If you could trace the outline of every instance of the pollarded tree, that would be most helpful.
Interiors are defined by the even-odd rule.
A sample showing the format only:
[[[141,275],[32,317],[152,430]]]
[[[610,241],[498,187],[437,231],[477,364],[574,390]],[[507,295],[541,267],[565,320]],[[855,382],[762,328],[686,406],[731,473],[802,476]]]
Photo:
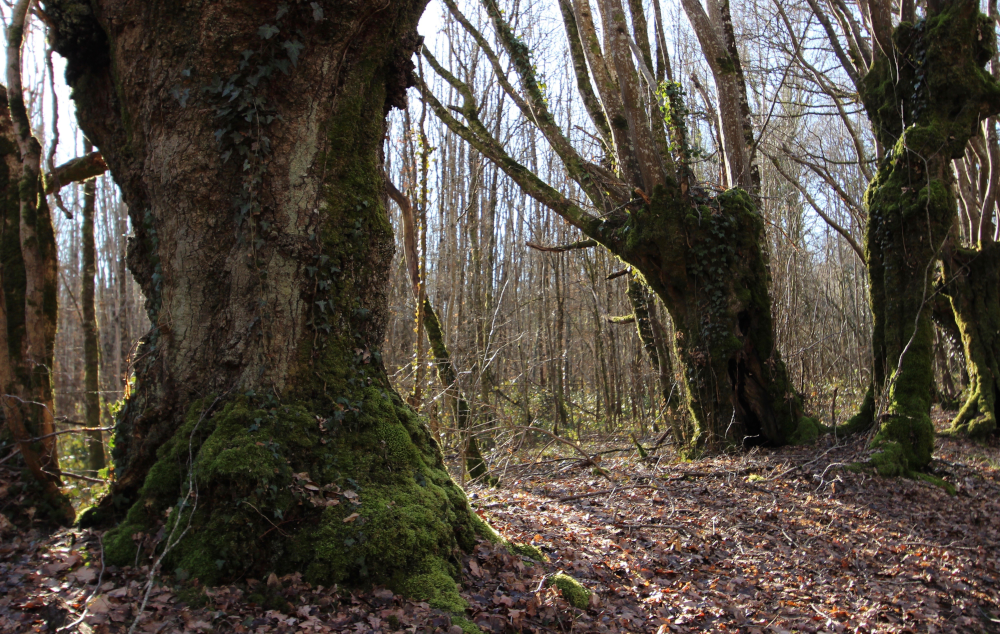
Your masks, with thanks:
[[[586,207],[542,180],[514,158],[479,119],[479,105],[472,90],[424,50],[428,63],[463,98],[460,106],[445,107],[424,82],[421,87],[440,120],[497,165],[527,193],[636,270],[644,283],[665,303],[675,327],[673,346],[682,369],[693,428],[677,435],[676,442],[693,452],[718,450],[733,444],[785,443],[817,433],[815,422],[802,416],[801,400],[793,389],[774,339],[766,255],[762,249],[763,222],[748,193],[735,188],[715,196],[696,184],[690,171],[683,92],[678,84],[662,80],[669,67],[659,18],[655,24],[659,82],[648,66],[652,57],[640,3],[630,2],[631,22],[638,36],[634,40],[620,0],[600,0],[603,45],[588,0],[561,0],[560,4],[580,96],[611,169],[586,160],[555,121],[526,46],[515,33],[495,0],[481,0],[498,40],[518,77],[520,90],[511,85],[501,61],[485,36],[462,14],[453,0],[445,0],[452,14],[474,38],[491,63],[500,86],[527,122],[535,126],[561,161],[567,173],[591,203]],[[727,164],[732,183],[749,183],[745,147],[738,111],[727,141],[734,150]],[[713,28],[712,42],[723,41]]]
[[[868,215],[865,242],[873,317],[873,382],[861,411],[848,425],[859,430],[877,423],[872,462],[881,474],[909,474],[930,463],[934,432],[929,416],[933,383],[933,306],[936,292],[950,296],[970,367],[970,376],[988,377],[995,337],[990,330],[1000,309],[996,287],[997,272],[987,244],[975,258],[955,245],[959,209],[953,160],[961,158],[980,133],[980,123],[1000,111],[1000,85],[983,67],[997,52],[993,20],[981,14],[975,0],[932,0],[919,20],[913,2],[901,2],[898,26],[893,29],[890,2],[875,0],[859,3],[871,44],[862,38],[851,13],[837,13],[841,30],[815,0],[807,0],[829,36],[840,63],[855,86],[871,122],[880,150],[880,165],[864,197]],[[977,396],[984,381],[976,381],[964,412],[993,405]],[[940,286],[935,288],[934,273],[940,260],[945,264]]]
[[[41,7],[55,50],[64,56],[81,126],[102,152],[127,202],[135,232],[128,253],[129,267],[144,290],[153,327],[140,343],[134,386],[116,422],[113,494],[81,521],[125,520],[103,539],[110,563],[135,562],[133,534],[167,527],[167,566],[184,569],[206,582],[298,569],[316,583],[380,583],[457,610],[455,552],[472,547],[477,532],[487,531],[445,469],[440,452],[427,429],[391,388],[379,352],[387,317],[387,275],[394,248],[382,172],[386,113],[405,103],[423,0],[153,2],[126,0],[47,0]]]

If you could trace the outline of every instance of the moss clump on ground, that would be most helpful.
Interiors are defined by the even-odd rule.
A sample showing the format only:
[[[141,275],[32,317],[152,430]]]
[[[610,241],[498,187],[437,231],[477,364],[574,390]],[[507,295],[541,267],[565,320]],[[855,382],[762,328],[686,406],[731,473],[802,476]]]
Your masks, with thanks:
[[[508,542],[507,546],[511,553],[523,556],[538,562],[545,562],[549,560],[540,549],[530,544],[522,543]]]
[[[463,634],[482,634],[482,630],[472,622],[461,616],[453,615],[451,619],[453,625],[459,626],[462,630]]]
[[[797,445],[807,445],[815,443],[820,434],[825,431],[823,426],[819,424],[817,420],[809,417],[803,416],[799,421],[798,427],[789,440],[790,444]]]
[[[579,609],[588,609],[589,603],[592,592],[572,577],[562,572],[560,572],[550,577],[549,577],[547,585],[556,587],[561,590],[563,596],[570,604]]]

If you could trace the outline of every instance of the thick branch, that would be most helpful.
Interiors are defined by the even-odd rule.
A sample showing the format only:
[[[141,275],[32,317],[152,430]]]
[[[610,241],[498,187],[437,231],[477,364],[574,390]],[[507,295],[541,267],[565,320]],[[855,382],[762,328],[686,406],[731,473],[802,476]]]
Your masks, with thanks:
[[[54,193],[63,187],[74,182],[81,182],[105,173],[107,167],[100,152],[93,152],[86,155],[72,159],[56,167],[45,178],[45,193],[50,194]]]
[[[571,250],[590,248],[598,245],[597,241],[592,239],[588,239],[568,244],[556,246],[546,246],[535,244],[530,242],[526,242],[526,246],[539,251],[548,252],[559,252],[559,253]]]
[[[494,0],[482,0],[484,5],[493,22],[500,41],[506,50],[517,73],[529,107],[532,120],[560,158],[569,175],[581,188],[595,205],[601,205],[604,196],[594,179],[595,173],[590,167],[590,163],[582,158],[563,133],[548,109],[545,97],[539,84],[529,54],[529,50],[522,40],[516,36]]]

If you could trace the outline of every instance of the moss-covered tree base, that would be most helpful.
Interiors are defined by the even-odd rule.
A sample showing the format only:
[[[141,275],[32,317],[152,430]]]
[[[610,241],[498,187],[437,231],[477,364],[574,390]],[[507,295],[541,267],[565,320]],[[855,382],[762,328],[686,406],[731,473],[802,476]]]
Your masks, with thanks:
[[[302,406],[244,395],[224,402],[200,401],[190,409],[184,426],[158,451],[158,458],[123,523],[105,536],[105,554],[109,564],[128,565],[137,560],[136,534],[156,535],[162,525],[166,534],[156,552],[175,542],[163,563],[167,573],[179,569],[209,585],[242,577],[301,571],[310,583],[358,585],[384,584],[396,591],[457,613],[465,607],[456,590],[461,551],[473,548],[477,535],[496,536],[468,506],[463,491],[450,479],[429,431],[394,392],[368,386],[354,405],[357,411],[339,423],[318,417]]]

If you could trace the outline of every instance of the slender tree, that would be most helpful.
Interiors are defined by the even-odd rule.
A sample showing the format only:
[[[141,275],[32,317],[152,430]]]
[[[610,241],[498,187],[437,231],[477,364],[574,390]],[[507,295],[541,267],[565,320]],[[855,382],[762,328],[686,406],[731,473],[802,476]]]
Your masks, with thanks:
[[[101,430],[100,345],[95,303],[96,249],[94,233],[94,218],[96,206],[96,183],[93,178],[84,182],[84,199],[81,230],[82,238],[82,279],[80,300],[82,312],[82,323],[84,338],[84,359],[85,425],[92,430],[87,433],[88,464],[89,470],[95,473],[105,467],[105,458],[103,436]],[[86,149],[89,154],[91,148],[88,142]]]

